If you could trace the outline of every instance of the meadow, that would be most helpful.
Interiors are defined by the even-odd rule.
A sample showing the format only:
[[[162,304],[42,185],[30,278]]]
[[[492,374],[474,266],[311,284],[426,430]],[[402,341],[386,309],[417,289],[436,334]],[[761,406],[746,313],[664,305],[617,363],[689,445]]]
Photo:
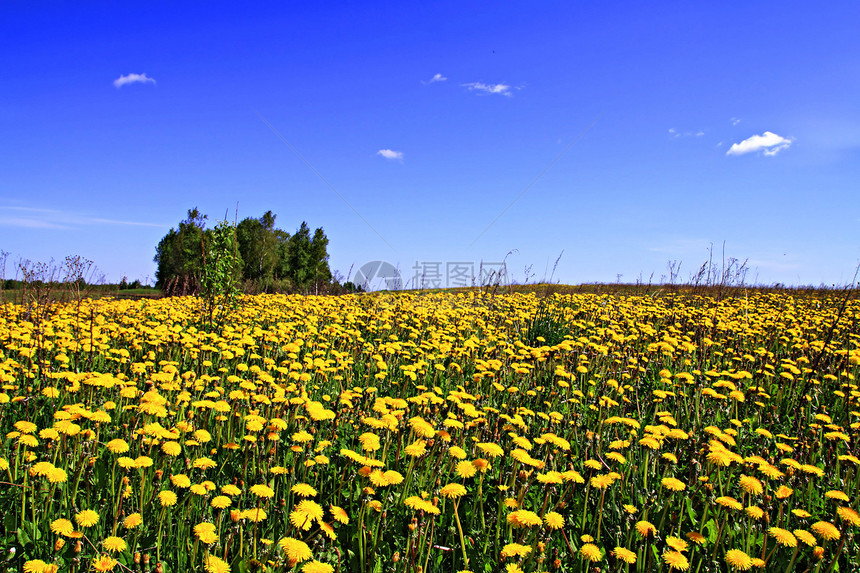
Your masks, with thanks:
[[[383,293],[329,297],[271,295],[245,296],[221,324],[208,321],[199,299],[188,297],[142,300],[86,299],[76,303],[0,306],[0,571],[134,571],[154,572],[301,571],[305,573],[694,571],[860,571],[858,539],[860,304],[833,292],[664,293],[658,296],[580,293],[548,295],[472,291],[452,293]]]

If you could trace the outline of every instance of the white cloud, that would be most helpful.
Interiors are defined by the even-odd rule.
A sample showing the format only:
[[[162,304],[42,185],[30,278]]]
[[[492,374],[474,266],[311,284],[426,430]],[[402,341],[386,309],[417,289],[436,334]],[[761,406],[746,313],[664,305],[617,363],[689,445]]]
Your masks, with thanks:
[[[404,152],[396,151],[389,149],[382,149],[377,151],[377,155],[379,155],[387,159],[394,160],[402,160],[404,156]]]
[[[791,145],[792,140],[780,136],[770,131],[766,131],[761,135],[754,135],[738,143],[732,144],[726,155],[739,155],[761,151],[767,156],[772,156],[787,148]]]
[[[122,75],[113,82],[114,86],[118,88],[122,87],[123,85],[137,83],[150,83],[154,84],[156,83],[155,79],[148,77],[145,73],[141,74],[131,73],[132,74]]]
[[[155,223],[119,220],[88,216],[60,210],[15,206],[0,206],[0,227],[14,227],[40,229],[68,230],[96,225],[138,226],[163,228],[165,225]]]
[[[705,135],[705,132],[701,130],[697,131],[692,131],[680,132],[674,128],[669,128],[668,132],[670,136],[674,138],[685,137],[701,137]]]
[[[439,73],[436,73],[431,79],[427,81],[423,81],[422,83],[426,84],[430,84],[438,82],[442,82],[447,81],[448,78]]]
[[[730,119],[731,124],[734,126],[738,125],[741,121],[741,119],[733,117]]]
[[[471,91],[477,91],[486,94],[496,94],[510,97],[512,96],[511,87],[510,85],[502,84],[486,84],[479,82],[470,82],[472,83],[460,84],[464,87],[466,87]]]

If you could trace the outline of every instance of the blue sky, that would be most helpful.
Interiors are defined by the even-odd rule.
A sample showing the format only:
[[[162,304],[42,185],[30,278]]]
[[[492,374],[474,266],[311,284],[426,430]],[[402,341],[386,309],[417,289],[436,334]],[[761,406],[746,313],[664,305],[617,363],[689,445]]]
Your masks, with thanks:
[[[195,205],[212,220],[277,213],[277,226],[292,232],[303,220],[327,232],[332,267],[345,275],[368,261],[383,260],[400,267],[407,281],[415,263],[494,263],[506,258],[513,280],[548,278],[562,250],[553,279],[568,283],[661,278],[669,260],[682,261],[681,279],[707,260],[708,246],[749,263],[748,281],[816,285],[849,282],[860,257],[860,44],[856,41],[860,4],[842,1],[813,6],[805,2],[547,2],[299,3],[195,3],[9,2],[0,3],[0,247],[11,253],[5,275],[12,276],[16,259],[45,260],[78,253],[94,261],[110,280],[154,277],[154,245]]]

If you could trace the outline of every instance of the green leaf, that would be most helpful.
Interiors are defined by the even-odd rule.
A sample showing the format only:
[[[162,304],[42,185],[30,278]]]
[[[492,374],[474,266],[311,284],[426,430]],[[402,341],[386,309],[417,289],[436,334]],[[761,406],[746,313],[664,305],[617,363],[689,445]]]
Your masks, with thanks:
[[[688,515],[692,523],[694,524],[697,522],[696,515],[692,507],[692,499],[688,497],[685,503]]]
[[[718,531],[718,527],[714,519],[712,518],[705,524],[705,528],[707,531],[707,535],[708,541],[712,544],[716,542]]]

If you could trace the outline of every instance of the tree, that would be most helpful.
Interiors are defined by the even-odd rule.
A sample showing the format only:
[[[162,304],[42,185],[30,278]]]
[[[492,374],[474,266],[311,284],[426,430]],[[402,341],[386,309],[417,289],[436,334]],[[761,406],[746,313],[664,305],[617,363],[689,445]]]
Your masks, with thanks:
[[[232,262],[239,265],[234,271],[236,280],[246,280],[253,291],[280,289],[320,292],[320,288],[334,281],[328,262],[328,240],[322,228],[318,228],[311,234],[310,228],[305,221],[293,235],[275,227],[276,215],[270,210],[257,219],[249,217],[230,227],[234,256]],[[189,210],[187,218],[179,223],[178,229],[171,229],[157,245],[154,259],[157,264],[156,284],[166,295],[209,294],[207,266],[212,260],[211,247],[224,241],[223,221],[212,229],[205,229],[206,217],[195,208]]]
[[[228,314],[232,310],[237,306],[239,293],[238,282],[241,278],[242,261],[239,256],[236,241],[236,226],[226,221],[221,221],[213,229],[206,231],[205,254],[201,284],[201,291],[210,328],[216,320],[220,323]]]
[[[329,256],[327,252],[328,240],[322,228],[317,228],[314,233],[311,243],[310,252],[311,250],[310,264],[312,279],[315,290],[318,292],[320,284],[332,282],[332,274],[328,262]]]
[[[299,229],[290,238],[288,242],[287,257],[287,276],[293,283],[295,287],[301,290],[305,290],[313,278],[311,261],[313,256],[309,226],[303,221]]]
[[[156,248],[156,253],[154,259],[157,265],[156,276],[156,286],[162,289],[167,295],[182,294],[195,294],[199,289],[202,276],[202,270],[204,247],[204,234],[206,215],[201,214],[196,208],[188,210],[188,217],[179,223],[178,230],[171,229],[161,240]]]
[[[274,278],[279,261],[278,240],[274,224],[276,217],[271,211],[267,211],[260,219],[246,218],[239,223],[236,229],[238,247],[243,263],[243,277],[248,280],[255,280],[268,283]]]

